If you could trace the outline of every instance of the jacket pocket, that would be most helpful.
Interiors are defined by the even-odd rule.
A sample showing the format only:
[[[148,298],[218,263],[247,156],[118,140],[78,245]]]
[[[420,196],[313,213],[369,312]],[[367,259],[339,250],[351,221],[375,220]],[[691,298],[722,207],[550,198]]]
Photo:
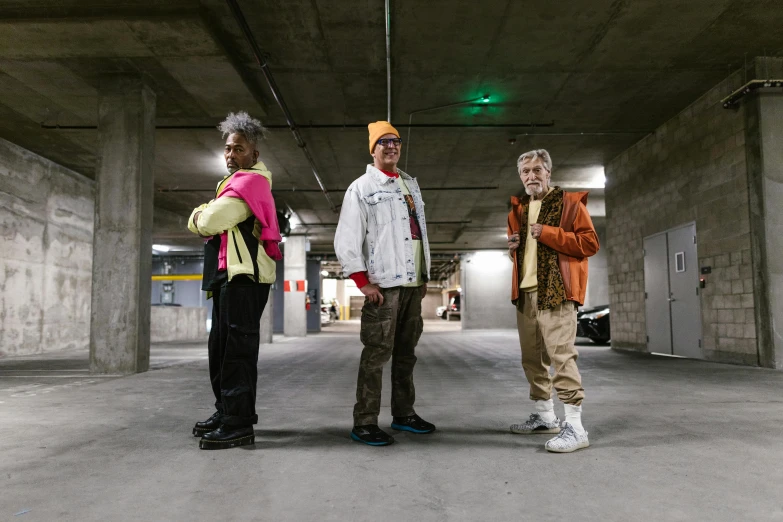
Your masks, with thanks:
[[[385,225],[392,222],[396,216],[394,203],[396,194],[392,192],[387,192],[376,192],[362,198],[368,207],[368,218],[371,224],[381,225]]]

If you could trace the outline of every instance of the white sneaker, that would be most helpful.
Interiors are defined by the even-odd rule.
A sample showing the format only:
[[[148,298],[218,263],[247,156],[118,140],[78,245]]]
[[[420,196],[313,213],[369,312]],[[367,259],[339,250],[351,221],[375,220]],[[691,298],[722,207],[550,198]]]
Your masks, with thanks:
[[[577,433],[570,423],[564,422],[561,427],[560,433],[555,437],[546,442],[545,447],[547,451],[559,453],[569,453],[589,446],[588,435],[586,431],[581,434]]]
[[[520,424],[514,424],[510,426],[511,432],[517,434],[556,434],[561,432],[559,419],[556,417],[554,421],[550,422],[545,422],[537,412],[530,415],[528,420]]]

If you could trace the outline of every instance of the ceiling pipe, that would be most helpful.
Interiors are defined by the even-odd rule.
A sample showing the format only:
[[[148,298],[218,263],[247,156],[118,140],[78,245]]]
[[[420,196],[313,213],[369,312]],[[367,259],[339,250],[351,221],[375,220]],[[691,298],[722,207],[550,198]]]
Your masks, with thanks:
[[[443,124],[433,123],[411,124],[395,124],[400,128],[474,128],[478,129],[511,128],[544,128],[554,126],[554,122],[538,123],[520,122],[522,123],[492,124]],[[297,125],[297,129],[367,129],[367,124],[305,124]],[[156,130],[214,130],[218,124],[213,125],[156,125]],[[97,125],[73,125],[47,124],[41,123],[41,128],[48,130],[98,130]],[[289,125],[263,125],[266,130],[290,129]],[[620,133],[630,133],[635,134],[642,131],[616,131]],[[568,135],[586,134],[585,133],[575,132]]]
[[[236,0],[226,0],[227,3],[248,43],[255,58],[263,73],[269,87],[278,105],[282,111],[289,127],[297,144],[302,150],[310,166],[314,176],[323,194],[327,200],[332,211],[338,213],[337,208],[332,200],[321,179],[314,161],[299,131],[265,60],[263,59],[261,51],[243,14]]]
[[[490,95],[486,94],[481,97],[469,100],[437,106],[417,110],[409,113],[408,130],[405,143],[406,148],[405,151],[406,158],[405,159],[405,168],[404,170],[407,174],[408,167],[409,151],[411,142],[410,141],[410,132],[412,125],[412,116],[416,114],[436,110],[473,103],[481,101],[485,102],[485,103],[489,101]]]
[[[487,186],[465,187],[420,187],[420,191],[470,191],[472,192],[484,190],[497,190],[499,186]],[[277,188],[272,190],[273,193],[307,193],[320,192],[320,189],[302,189],[294,187],[288,187],[286,188]],[[214,192],[215,188],[193,189],[169,188],[161,188],[156,190],[161,193],[176,192]],[[348,189],[340,188],[330,188],[329,192],[344,192]]]
[[[515,137],[525,136],[526,137],[545,137],[549,136],[554,137],[566,136],[564,137],[583,136],[610,136],[650,134],[654,130],[623,130],[621,131],[607,131],[585,132],[576,131],[572,132],[567,132],[549,133],[529,132],[516,134]]]
[[[743,85],[721,101],[724,108],[737,108],[739,103],[742,98],[753,91],[764,88],[776,88],[783,87],[783,79],[768,79],[766,80],[752,80]]]
[[[391,122],[391,100],[392,96],[391,83],[391,25],[390,0],[385,0],[385,27],[386,49],[386,65],[387,87],[387,120],[385,121]]]

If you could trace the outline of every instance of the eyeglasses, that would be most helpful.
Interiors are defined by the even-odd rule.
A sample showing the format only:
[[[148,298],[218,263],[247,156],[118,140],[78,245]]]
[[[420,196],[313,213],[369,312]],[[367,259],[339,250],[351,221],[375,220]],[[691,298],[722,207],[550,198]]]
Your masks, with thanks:
[[[521,169],[521,173],[525,175],[527,175],[532,171],[536,177],[540,176],[544,171],[549,172],[548,169],[542,168],[544,167],[540,167],[536,166],[538,167],[532,168],[534,169],[526,168]]]
[[[397,138],[382,138],[377,141],[377,144],[385,148],[389,148],[393,145],[396,147],[400,147],[403,139]]]

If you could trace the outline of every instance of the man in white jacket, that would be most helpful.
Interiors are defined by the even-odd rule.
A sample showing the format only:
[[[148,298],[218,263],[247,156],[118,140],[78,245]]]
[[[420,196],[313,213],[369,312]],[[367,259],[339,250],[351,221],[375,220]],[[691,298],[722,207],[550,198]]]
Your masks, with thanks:
[[[369,151],[373,158],[373,165],[368,165],[365,174],[353,182],[346,192],[334,241],[335,251],[345,274],[353,279],[366,298],[362,309],[360,338],[364,346],[359,367],[352,439],[372,446],[382,446],[394,443],[394,438],[378,427],[383,367],[392,358],[392,429],[420,434],[434,432],[435,426],[419,417],[414,411],[415,391],[412,373],[416,362],[415,349],[422,332],[421,302],[426,294],[430,267],[430,258],[423,203],[417,181],[397,168],[401,150],[401,140],[398,132],[387,121],[369,123]]]

